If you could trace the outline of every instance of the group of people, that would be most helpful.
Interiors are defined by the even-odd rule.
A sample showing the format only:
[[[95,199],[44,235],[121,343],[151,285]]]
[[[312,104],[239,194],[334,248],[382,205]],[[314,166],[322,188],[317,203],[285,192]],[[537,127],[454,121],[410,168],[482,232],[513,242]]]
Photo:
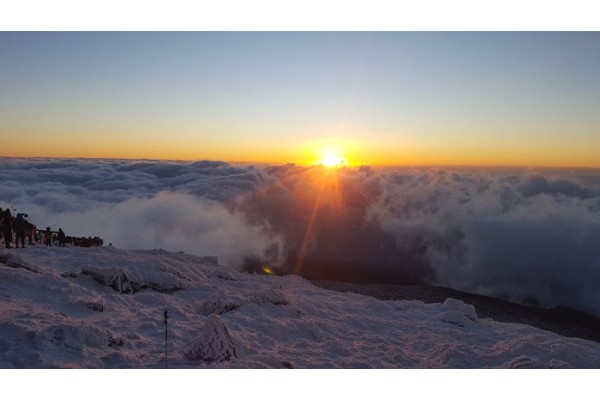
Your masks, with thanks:
[[[14,218],[9,209],[3,210],[0,207],[0,231],[2,232],[5,248],[12,248],[13,237],[15,243],[15,247],[19,249],[19,242],[22,248],[25,248],[25,239],[28,238],[28,245],[33,245],[42,241],[47,246],[51,246],[55,238],[58,242],[59,246],[65,247],[67,237],[61,228],[56,232],[51,231],[50,226],[43,231],[37,229],[36,225],[32,224],[25,219],[29,215],[22,213],[18,213]]]

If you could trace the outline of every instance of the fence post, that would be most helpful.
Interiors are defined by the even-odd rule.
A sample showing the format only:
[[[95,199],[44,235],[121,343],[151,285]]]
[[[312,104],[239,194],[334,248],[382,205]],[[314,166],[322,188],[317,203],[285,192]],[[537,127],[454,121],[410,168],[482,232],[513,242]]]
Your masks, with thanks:
[[[168,315],[168,310],[165,310],[164,313],[165,334],[165,368],[169,369],[168,368],[168,330],[167,319],[169,318]]]

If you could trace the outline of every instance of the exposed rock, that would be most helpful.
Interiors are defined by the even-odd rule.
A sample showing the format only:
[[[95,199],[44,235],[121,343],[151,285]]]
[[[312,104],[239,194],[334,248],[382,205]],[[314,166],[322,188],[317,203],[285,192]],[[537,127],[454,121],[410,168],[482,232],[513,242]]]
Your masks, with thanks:
[[[121,338],[117,337],[109,336],[109,342],[108,346],[111,347],[120,347],[124,345],[124,340]]]
[[[81,272],[77,270],[73,270],[75,271],[69,271],[61,274],[60,276],[64,278],[76,278],[80,276],[81,274]]]
[[[104,306],[102,303],[94,302],[88,302],[87,305],[88,308],[95,311],[99,312],[103,312],[104,310]]]

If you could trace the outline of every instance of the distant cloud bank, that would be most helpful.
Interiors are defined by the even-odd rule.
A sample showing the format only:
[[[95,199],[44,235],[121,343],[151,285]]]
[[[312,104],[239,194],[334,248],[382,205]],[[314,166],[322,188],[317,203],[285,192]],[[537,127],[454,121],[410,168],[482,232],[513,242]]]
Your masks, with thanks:
[[[600,176],[599,170],[429,169],[377,170],[367,167],[332,170],[291,165],[265,166],[242,166],[210,161],[188,162],[58,159],[0,159],[0,207],[29,213],[29,219],[40,227],[61,227],[69,234],[80,236],[99,236],[121,248],[159,248],[202,255],[219,255],[221,263],[242,267],[251,258],[311,277],[404,283],[425,282],[547,306],[568,306],[600,315]]]

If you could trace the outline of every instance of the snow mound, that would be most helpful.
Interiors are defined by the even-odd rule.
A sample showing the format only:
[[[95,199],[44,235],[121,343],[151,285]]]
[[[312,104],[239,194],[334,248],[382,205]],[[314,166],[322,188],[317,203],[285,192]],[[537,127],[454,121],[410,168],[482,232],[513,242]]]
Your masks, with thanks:
[[[179,284],[176,280],[168,279],[162,279],[158,281],[147,280],[143,276],[118,268],[85,268],[78,271],[72,271],[62,274],[63,277],[74,278],[81,276],[91,276],[97,282],[105,286],[107,286],[120,293],[127,294],[137,293],[142,289],[151,289],[158,292],[167,293],[171,293],[178,290],[183,290],[183,286]]]
[[[284,293],[280,290],[269,288],[244,296],[240,294],[223,298],[212,298],[201,302],[198,308],[198,311],[201,315],[208,316],[215,314],[221,315],[238,309],[243,306],[253,304],[258,305],[271,304],[276,306],[289,304],[289,300]]]
[[[235,347],[223,320],[217,314],[212,314],[202,326],[199,337],[186,346],[184,354],[187,359],[195,361],[202,361],[209,363],[227,361],[233,357],[237,357]]]
[[[474,306],[469,304],[465,304],[463,301],[451,298],[447,298],[442,305],[443,312],[439,317],[441,321],[457,325],[463,327],[467,325],[471,321],[477,321],[478,318]]]
[[[136,251],[124,251],[112,248],[98,248],[92,259],[78,248],[71,248],[56,254],[51,250],[45,252],[34,249],[30,254],[34,260],[62,271],[61,278],[78,278],[84,276],[90,276],[93,280],[122,294],[133,294],[145,289],[150,289],[157,292],[170,294],[174,292],[209,284],[213,276],[219,277],[224,276],[228,280],[235,280],[235,270],[224,267],[217,264],[218,257],[200,257],[188,255],[184,253],[170,253],[160,250]],[[76,263],[72,258],[77,256]]]
[[[225,299],[215,298],[213,299],[202,301],[199,307],[199,311],[201,315],[209,316],[213,314],[217,314],[220,315],[228,312],[233,311],[239,308],[243,305],[243,299]]]
[[[37,267],[25,261],[20,257],[16,255],[8,253],[0,253],[0,263],[3,263],[12,268],[21,268],[29,271],[35,273],[40,273],[40,269]]]

